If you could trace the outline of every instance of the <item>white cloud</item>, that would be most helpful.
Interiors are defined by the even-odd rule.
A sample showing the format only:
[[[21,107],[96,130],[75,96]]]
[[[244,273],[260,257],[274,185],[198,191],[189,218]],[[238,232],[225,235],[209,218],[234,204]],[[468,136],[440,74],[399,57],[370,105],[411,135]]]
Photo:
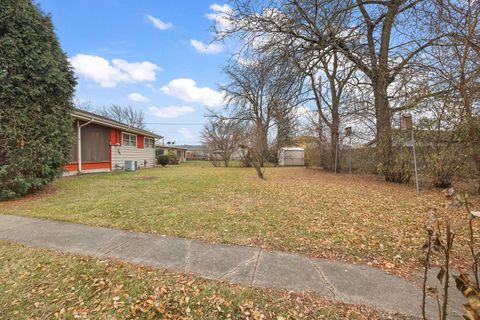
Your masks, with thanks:
[[[135,92],[128,95],[128,100],[138,102],[149,102],[150,100],[146,97],[138,93]]]
[[[166,30],[172,28],[173,26],[173,24],[168,22],[165,22],[151,15],[147,15],[147,19],[153,24],[155,28],[162,30]]]
[[[190,43],[198,52],[206,54],[216,54],[222,52],[224,48],[224,46],[220,44],[214,43],[208,44],[208,45],[200,41],[194,39],[190,39]]]
[[[228,17],[228,15],[232,12],[232,8],[227,4],[219,5],[221,4],[214,4],[210,6],[210,8],[213,12],[206,15],[206,17],[210,20],[214,21],[218,30],[222,31],[226,30],[230,27],[231,23]]]
[[[124,60],[119,59],[115,59],[110,62],[102,57],[83,54],[78,54],[70,59],[71,64],[75,70],[77,74],[81,75],[88,79],[100,84],[100,86],[110,88],[116,87],[118,83],[123,82],[130,83],[148,81],[154,81],[156,77],[156,72],[162,69],[153,63],[147,61],[130,63]]]
[[[127,73],[130,77],[132,82],[154,81],[156,77],[156,71],[161,69],[153,63],[147,61],[141,62],[130,63],[124,60],[119,59],[115,59],[111,61],[113,65],[120,70]]]
[[[178,132],[183,135],[184,138],[189,139],[193,139],[194,137],[193,133],[187,128],[182,128],[178,129]]]
[[[185,114],[194,112],[195,110],[194,108],[187,106],[183,106],[177,107],[179,106],[157,107],[153,106],[149,108],[150,113],[158,117],[165,118],[175,118],[181,116]]]
[[[215,107],[223,105],[224,95],[217,91],[207,87],[199,88],[196,84],[194,80],[186,78],[180,78],[171,81],[170,83],[165,86],[161,88],[162,92],[166,94],[180,99],[187,102],[197,102],[209,107]]]

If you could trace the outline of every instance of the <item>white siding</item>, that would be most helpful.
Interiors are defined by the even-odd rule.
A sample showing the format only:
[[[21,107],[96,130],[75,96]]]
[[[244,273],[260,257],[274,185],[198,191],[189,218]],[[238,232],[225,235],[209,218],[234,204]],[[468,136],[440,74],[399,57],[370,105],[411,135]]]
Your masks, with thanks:
[[[305,165],[304,158],[304,150],[300,148],[281,148],[279,152],[278,159],[279,157],[279,165],[282,166],[303,166]]]
[[[143,168],[145,159],[147,162],[147,167],[155,167],[155,148],[141,148],[126,146],[112,146],[112,170],[123,170],[125,163],[125,161],[129,160],[133,161],[137,161],[139,168]]]

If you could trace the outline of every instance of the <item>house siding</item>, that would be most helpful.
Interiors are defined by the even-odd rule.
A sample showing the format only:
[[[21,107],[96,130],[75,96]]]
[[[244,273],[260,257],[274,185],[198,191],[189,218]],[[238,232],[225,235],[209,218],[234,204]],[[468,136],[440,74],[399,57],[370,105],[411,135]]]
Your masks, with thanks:
[[[155,148],[140,148],[128,146],[112,146],[111,149],[112,154],[111,157],[112,160],[111,165],[112,170],[119,170],[123,169],[126,161],[137,161],[137,165],[141,168],[148,167],[155,167]],[[144,167],[144,161],[147,161],[147,165]]]
[[[132,161],[137,161],[138,168],[147,168],[155,166],[155,148],[144,148],[144,135],[137,135],[137,147],[127,146],[122,146],[122,132],[129,132],[113,128],[109,128],[109,161],[95,162],[82,162],[82,172],[103,172],[113,170],[120,170],[124,169],[125,161],[129,160]],[[78,163],[73,162],[68,164],[64,168],[64,175],[69,175],[76,174],[78,170]],[[145,167],[145,161],[147,162]]]

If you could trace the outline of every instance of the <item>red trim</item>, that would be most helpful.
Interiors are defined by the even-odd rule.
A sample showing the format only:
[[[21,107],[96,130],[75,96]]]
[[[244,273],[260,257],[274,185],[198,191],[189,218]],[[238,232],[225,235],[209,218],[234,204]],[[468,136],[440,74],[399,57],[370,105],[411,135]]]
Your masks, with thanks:
[[[111,169],[111,161],[107,161],[105,162],[82,162],[82,172],[83,170],[102,169]],[[71,163],[64,166],[64,170],[67,171],[78,171],[78,164],[76,163]]]
[[[139,148],[143,149],[144,147],[144,136],[142,135],[137,135],[137,148]]]
[[[65,165],[63,169],[65,170],[63,171],[78,171],[78,164],[76,163],[72,163]]]

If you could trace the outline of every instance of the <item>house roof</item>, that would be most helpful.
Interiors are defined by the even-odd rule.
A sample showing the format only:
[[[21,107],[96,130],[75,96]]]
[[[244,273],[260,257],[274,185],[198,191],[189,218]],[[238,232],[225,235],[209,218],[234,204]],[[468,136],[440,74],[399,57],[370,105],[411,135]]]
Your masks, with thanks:
[[[415,139],[416,143],[419,144],[426,145],[434,143],[437,144],[445,144],[454,142],[458,142],[454,131],[446,131],[420,129],[414,131]],[[411,146],[411,131],[394,128],[392,131],[392,144],[395,146]],[[375,147],[377,142],[376,137],[374,139],[366,143],[364,147]]]
[[[74,118],[86,121],[90,121],[93,123],[109,127],[126,131],[133,133],[155,138],[161,140],[162,136],[149,131],[131,126],[103,116],[90,112],[75,108],[71,114]]]
[[[188,151],[205,151],[207,150],[206,146],[202,145],[177,145],[180,147],[187,150]]]
[[[173,145],[168,145],[168,144],[166,145],[156,145],[156,148],[174,149],[179,150],[186,150],[188,149],[177,146]]]

